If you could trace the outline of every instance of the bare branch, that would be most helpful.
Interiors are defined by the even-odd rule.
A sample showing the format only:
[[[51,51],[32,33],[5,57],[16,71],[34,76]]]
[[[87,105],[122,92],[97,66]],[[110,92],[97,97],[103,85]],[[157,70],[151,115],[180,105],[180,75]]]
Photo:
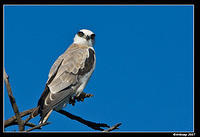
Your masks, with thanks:
[[[17,122],[16,119],[17,121],[16,116],[14,116],[4,121],[4,128],[8,127],[9,126],[14,125],[11,123],[16,123]],[[20,113],[20,117],[23,117],[28,115],[32,113],[35,108],[34,108],[21,112]]]
[[[4,79],[6,86],[9,98],[14,112],[18,123],[19,129],[21,131],[25,130],[24,129],[24,125],[22,120],[21,119],[17,105],[14,97],[12,93],[11,87],[8,79],[8,75],[6,73],[4,68]]]
[[[36,125],[30,122],[26,122],[28,123],[24,124],[25,126],[32,127],[36,126]],[[17,121],[13,121],[15,122],[10,123],[7,127],[10,126],[17,125],[18,125]],[[5,127],[5,128],[6,128],[6,127]]]
[[[30,114],[29,117],[24,121],[24,125],[25,124],[30,120],[33,118]]]
[[[19,131],[28,132],[29,132],[35,129],[41,129],[41,127],[46,125],[50,124],[50,122],[46,122],[39,125],[36,125],[32,123],[28,122],[30,120],[36,116],[32,116],[32,114],[37,107],[24,111],[20,113],[19,112],[15,99],[12,93],[11,87],[8,79],[8,75],[6,73],[4,68],[4,79],[6,86],[9,98],[14,112],[15,112],[15,116],[12,117],[7,120],[4,121],[4,128],[9,127],[7,126],[18,125],[19,127]],[[83,118],[74,115],[64,110],[60,110],[56,112],[64,115],[73,120],[75,120],[95,130],[99,130],[103,132],[109,132],[119,128],[118,127],[122,124],[120,123],[119,123],[111,127],[108,125],[104,123],[97,123],[82,119]],[[91,94],[87,94],[83,92],[81,95],[70,102],[70,104],[74,105],[76,101],[84,101],[85,98],[88,98],[94,96]],[[24,126],[28,126],[33,128],[27,129],[29,130],[24,131]],[[30,116],[25,120],[20,119],[25,116],[28,115]],[[109,128],[105,130],[101,128],[103,127],[105,127]]]
[[[100,127],[111,127],[104,123],[97,123],[85,120],[80,117],[74,115],[64,110],[60,110],[58,111],[57,112],[64,115],[73,120],[75,120],[95,130],[98,130],[103,131],[105,130]]]
[[[31,128],[23,132],[29,132],[35,129],[39,129],[43,126],[50,124],[50,122],[44,122],[46,123],[42,123],[38,125],[33,127],[34,128]]]
[[[104,132],[109,132],[116,129],[120,129],[118,127],[123,123],[119,123],[103,131]]]
[[[27,123],[23,125],[31,127],[37,126],[36,125],[30,122],[27,122]]]

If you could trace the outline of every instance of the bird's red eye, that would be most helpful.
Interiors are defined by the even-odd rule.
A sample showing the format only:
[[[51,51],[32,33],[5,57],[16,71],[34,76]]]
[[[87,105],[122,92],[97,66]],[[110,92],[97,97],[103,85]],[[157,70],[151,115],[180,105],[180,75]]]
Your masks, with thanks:
[[[84,35],[84,33],[80,31],[81,32],[76,33],[79,35],[77,36],[83,37]]]

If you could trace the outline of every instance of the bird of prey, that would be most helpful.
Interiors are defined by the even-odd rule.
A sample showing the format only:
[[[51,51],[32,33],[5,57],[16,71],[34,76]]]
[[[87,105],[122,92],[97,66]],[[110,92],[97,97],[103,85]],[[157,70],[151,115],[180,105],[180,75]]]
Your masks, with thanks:
[[[35,116],[36,115],[40,114],[40,120],[39,124],[44,123],[46,122],[50,115],[53,110],[58,111],[60,110],[68,104],[70,103],[70,100],[80,96],[87,83],[90,78],[92,73],[93,73],[96,63],[96,59],[95,52],[93,47],[95,42],[95,34],[91,31],[86,29],[82,29],[74,36],[74,41],[64,53],[58,57],[58,58],[54,63],[50,70],[46,84],[45,89],[42,94],[38,102],[38,106],[33,115]]]

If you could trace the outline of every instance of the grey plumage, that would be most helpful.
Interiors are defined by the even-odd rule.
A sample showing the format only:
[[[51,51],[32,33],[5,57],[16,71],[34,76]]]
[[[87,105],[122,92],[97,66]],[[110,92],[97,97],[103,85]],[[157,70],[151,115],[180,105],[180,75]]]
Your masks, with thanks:
[[[75,35],[73,44],[61,55],[58,58],[54,63],[51,68],[48,77],[45,88],[38,102],[38,106],[37,107],[32,114],[33,117],[37,116],[39,113],[41,118],[39,123],[43,123],[46,122],[52,111],[55,110],[57,111],[61,109],[67,104],[69,103],[70,99],[74,98],[79,96],[85,87],[90,77],[94,70],[96,62],[95,52],[93,48],[93,46],[95,42],[95,35],[92,31],[84,29],[82,29]]]
[[[86,45],[82,45],[72,44],[58,59],[54,64],[51,69],[49,73],[48,80],[48,82],[53,75],[54,75],[58,68],[59,68],[59,71],[57,73],[54,79],[49,85],[48,87],[50,88],[51,92],[55,93],[77,82],[77,74],[80,69],[84,67],[86,59],[87,58],[89,57],[88,46]],[[59,66],[62,61],[62,65],[59,67]]]
[[[64,105],[66,105],[73,96],[78,96],[82,91],[90,77],[94,69],[95,65],[95,53],[93,48],[87,45],[73,44],[55,61],[55,62],[51,68],[49,73],[48,78],[45,89],[38,102],[38,110],[36,111],[41,117],[40,123],[44,123],[48,118],[52,110],[58,110],[62,109]]]

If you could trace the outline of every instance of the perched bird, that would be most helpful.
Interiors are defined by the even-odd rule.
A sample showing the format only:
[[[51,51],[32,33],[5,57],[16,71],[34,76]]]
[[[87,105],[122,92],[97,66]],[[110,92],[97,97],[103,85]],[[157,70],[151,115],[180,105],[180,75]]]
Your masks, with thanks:
[[[46,122],[50,115],[53,110],[58,111],[60,110],[68,104],[70,103],[70,100],[72,100],[76,97],[79,97],[81,94],[92,74],[94,70],[96,63],[96,59],[95,52],[93,47],[95,42],[95,34],[91,31],[86,29],[82,29],[75,35],[74,40],[73,42],[65,52],[61,55],[60,55],[51,68],[48,76],[48,80],[47,80],[45,89],[42,94],[38,102],[38,105],[36,110],[35,110],[33,115],[35,116],[39,114],[41,118],[39,124]]]

